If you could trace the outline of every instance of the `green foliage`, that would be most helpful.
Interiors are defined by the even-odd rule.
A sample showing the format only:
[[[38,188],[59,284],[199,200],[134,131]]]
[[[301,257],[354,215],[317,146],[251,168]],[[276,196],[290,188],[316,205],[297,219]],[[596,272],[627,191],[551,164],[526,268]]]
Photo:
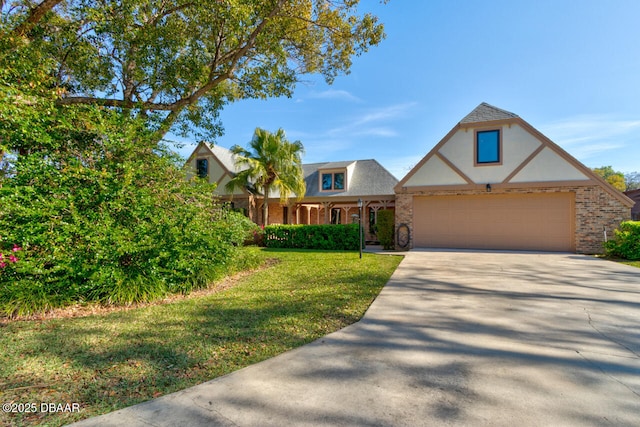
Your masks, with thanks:
[[[617,189],[621,191],[626,191],[625,176],[622,172],[617,171],[613,170],[612,166],[603,166],[599,168],[595,168],[592,170],[606,181]]]
[[[0,26],[0,186],[4,175],[10,173],[12,153],[45,147],[50,148],[53,137],[58,130],[57,113],[54,103],[56,92],[51,89],[52,85],[51,73],[53,72],[53,63],[45,59],[39,50],[22,38],[13,36],[2,31]]]
[[[395,231],[395,224],[394,226],[395,216],[394,211],[390,210],[382,210],[378,211],[377,222],[377,235],[383,248],[387,250],[394,249],[395,245],[394,233]]]
[[[225,103],[244,98],[262,98],[291,94],[301,73],[322,73],[329,82],[338,74],[349,71],[352,57],[379,43],[385,34],[375,17],[357,10],[358,1],[327,2],[323,0],[304,2],[225,1],[151,2],[147,0],[88,2],[78,0],[33,2],[18,0],[0,7],[0,234],[5,245],[21,245],[20,262],[12,262],[0,271],[0,313],[7,315],[30,313],[75,302],[94,301],[119,304],[151,300],[171,292],[184,292],[202,286],[232,268],[237,258],[237,247],[256,229],[243,216],[223,211],[212,197],[213,188],[200,180],[188,183],[170,153],[157,142],[170,128],[186,134],[196,127],[208,135],[221,133],[217,114]],[[293,182],[285,182],[295,194],[304,194]]]
[[[106,0],[101,2],[77,0],[32,2],[25,0],[15,0],[0,9],[0,31],[15,38],[28,40],[29,49],[51,62],[55,71],[49,75],[53,80],[54,86],[63,90],[57,104],[74,105],[97,105],[126,109],[147,121],[147,126],[162,135],[172,127],[175,133],[194,134],[199,139],[212,139],[222,132],[218,113],[226,103],[245,98],[263,99],[269,97],[290,96],[302,74],[319,73],[330,83],[337,75],[349,72],[353,56],[365,52],[384,38],[383,28],[375,16],[358,10],[358,0],[265,1],[261,0],[235,1],[196,0],[192,1]]]
[[[269,248],[288,248],[311,249],[334,250],[358,250],[360,242],[358,234],[359,228],[359,224],[338,224],[334,225],[272,225],[264,227],[264,238],[265,246]]]
[[[226,184],[226,189],[231,195],[236,188],[249,188],[265,197],[269,197],[275,190],[279,194],[281,203],[286,203],[289,197],[293,194],[300,200],[304,197],[306,190],[301,157],[304,153],[304,147],[300,141],[289,142],[286,138],[284,130],[280,128],[275,134],[263,129],[256,128],[248,150],[236,145],[230,150],[236,155],[236,165],[240,171]],[[263,203],[263,224],[268,225],[268,203]]]
[[[614,231],[615,237],[605,243],[605,248],[607,255],[632,260],[640,260],[640,221],[625,221],[620,224],[619,228]]]
[[[201,180],[187,182],[185,172],[176,166],[176,159],[169,151],[145,147],[142,130],[118,117],[103,123],[103,136],[88,133],[69,142],[69,146],[45,153],[38,152],[17,157],[14,175],[5,179],[0,190],[0,227],[4,243],[22,246],[21,260],[0,271],[0,312],[6,315],[27,314],[75,302],[98,301],[109,304],[125,304],[156,299],[168,293],[185,292],[204,286],[233,268],[239,247],[257,227],[241,214],[223,209],[212,197],[214,187]]]

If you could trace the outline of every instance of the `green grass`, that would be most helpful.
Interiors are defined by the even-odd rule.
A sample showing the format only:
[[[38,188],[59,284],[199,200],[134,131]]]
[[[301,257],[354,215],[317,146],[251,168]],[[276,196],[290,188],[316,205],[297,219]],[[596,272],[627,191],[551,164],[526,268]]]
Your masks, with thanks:
[[[598,256],[600,257],[607,260],[618,263],[640,268],[640,260],[633,261],[625,259],[609,256],[604,255],[602,256]]]
[[[40,402],[80,404],[80,413],[32,414],[9,414],[0,412],[0,425],[41,425],[56,426],[135,404],[215,378],[305,344],[359,320],[399,264],[401,257],[364,254],[361,261],[357,252],[339,252],[276,250],[250,248],[266,259],[275,258],[279,263],[241,278],[236,285],[226,291],[167,304],[86,317],[32,321],[16,321],[0,325],[0,403],[36,403],[39,409]]]
[[[633,266],[639,268],[640,268],[640,261],[617,261],[623,264]]]

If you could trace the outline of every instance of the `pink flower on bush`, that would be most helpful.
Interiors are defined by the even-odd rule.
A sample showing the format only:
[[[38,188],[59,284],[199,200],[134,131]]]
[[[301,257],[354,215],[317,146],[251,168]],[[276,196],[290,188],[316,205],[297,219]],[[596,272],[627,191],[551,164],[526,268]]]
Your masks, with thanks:
[[[12,249],[12,253],[8,256],[8,261],[12,262],[10,263],[15,263],[19,261],[19,260],[14,254],[15,253],[21,250],[22,250],[22,248],[16,244],[14,244]],[[8,264],[4,261],[7,259],[4,255],[4,254],[0,253],[0,268],[5,268]]]

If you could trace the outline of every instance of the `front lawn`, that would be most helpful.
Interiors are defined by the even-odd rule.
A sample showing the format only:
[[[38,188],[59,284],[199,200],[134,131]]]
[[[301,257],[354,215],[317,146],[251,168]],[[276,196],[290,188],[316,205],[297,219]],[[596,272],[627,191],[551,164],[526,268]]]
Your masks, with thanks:
[[[620,263],[632,266],[639,268],[640,268],[640,261],[619,261]]]
[[[61,318],[0,323],[0,403],[13,403],[17,411],[20,404],[35,404],[36,411],[31,413],[0,413],[0,425],[40,425],[57,426],[138,403],[218,377],[307,343],[359,320],[399,264],[401,257],[364,254],[361,261],[357,252],[339,252],[275,250],[248,248],[271,260],[270,266],[238,279],[233,287],[223,291],[170,303],[77,318]],[[42,413],[41,403],[69,404],[72,411],[79,404],[80,412]]]

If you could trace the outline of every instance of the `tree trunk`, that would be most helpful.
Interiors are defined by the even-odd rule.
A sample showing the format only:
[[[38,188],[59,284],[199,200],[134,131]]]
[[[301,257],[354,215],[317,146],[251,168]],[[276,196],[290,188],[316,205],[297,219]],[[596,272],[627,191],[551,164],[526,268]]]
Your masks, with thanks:
[[[266,226],[268,225],[268,204],[269,186],[264,185],[264,193],[263,214],[263,225]]]
[[[162,122],[160,126],[152,135],[151,139],[157,146],[160,142],[169,131],[178,118],[179,115],[182,110],[182,108],[178,111],[172,111]]]
[[[51,10],[58,4],[62,2],[62,0],[45,0],[38,5],[30,9],[29,14],[25,20],[21,23],[14,29],[14,33],[20,36],[25,36],[44,16],[47,12]],[[0,4],[4,5],[4,2],[0,2]]]

